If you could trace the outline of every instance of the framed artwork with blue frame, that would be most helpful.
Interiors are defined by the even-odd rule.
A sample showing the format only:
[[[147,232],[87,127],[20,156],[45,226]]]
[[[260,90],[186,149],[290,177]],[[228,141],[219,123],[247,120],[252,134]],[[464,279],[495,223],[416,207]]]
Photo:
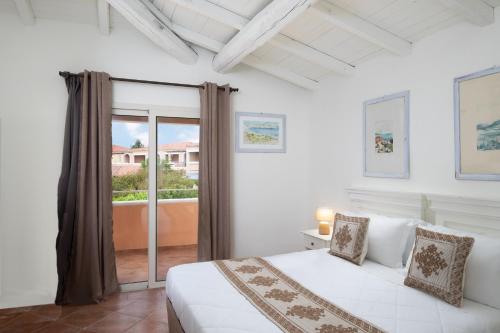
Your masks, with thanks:
[[[455,179],[500,181],[500,67],[494,67],[454,79],[454,109],[455,131]]]
[[[235,126],[236,132],[235,149],[237,153],[286,153],[286,116],[281,114],[256,113],[236,112]]]
[[[371,177],[396,178],[409,178],[410,171],[409,168],[409,91],[404,91],[398,93],[369,100],[364,102],[363,115],[363,130],[364,176]]]

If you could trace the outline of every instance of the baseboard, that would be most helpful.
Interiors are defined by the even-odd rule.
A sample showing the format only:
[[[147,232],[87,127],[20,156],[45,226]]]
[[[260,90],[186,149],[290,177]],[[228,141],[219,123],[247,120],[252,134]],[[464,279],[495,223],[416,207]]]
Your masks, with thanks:
[[[50,304],[54,302],[54,296],[47,293],[32,291],[10,290],[4,290],[0,296],[0,309],[5,308],[18,307],[40,305],[46,304]]]

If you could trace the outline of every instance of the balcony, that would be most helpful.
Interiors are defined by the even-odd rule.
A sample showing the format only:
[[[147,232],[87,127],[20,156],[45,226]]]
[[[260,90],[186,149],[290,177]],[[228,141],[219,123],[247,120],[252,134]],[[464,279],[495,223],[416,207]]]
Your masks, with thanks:
[[[169,164],[172,168],[177,169],[185,169],[186,167],[186,162],[184,161],[182,162],[169,162]]]
[[[186,263],[196,262],[197,258],[198,203],[196,198],[187,198],[185,199],[164,199],[158,200],[157,209],[157,280],[164,280],[168,269],[173,266]],[[121,284],[126,283],[148,281],[148,200],[135,200],[133,201],[113,201],[113,235],[115,248],[118,279]]]

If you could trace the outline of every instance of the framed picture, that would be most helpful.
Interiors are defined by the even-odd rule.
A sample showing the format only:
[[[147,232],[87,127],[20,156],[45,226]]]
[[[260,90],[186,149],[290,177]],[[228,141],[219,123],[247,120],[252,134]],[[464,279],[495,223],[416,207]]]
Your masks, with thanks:
[[[500,181],[500,68],[496,67],[454,79],[454,86],[455,92],[454,99],[455,133],[455,177],[459,179]]]
[[[364,164],[364,176],[375,177],[398,178],[409,178],[409,90],[391,95],[366,101],[364,104],[363,115],[363,124],[364,134],[363,138]]]
[[[236,141],[236,152],[241,153],[286,153],[286,115],[258,113],[246,113],[240,112],[236,114]]]

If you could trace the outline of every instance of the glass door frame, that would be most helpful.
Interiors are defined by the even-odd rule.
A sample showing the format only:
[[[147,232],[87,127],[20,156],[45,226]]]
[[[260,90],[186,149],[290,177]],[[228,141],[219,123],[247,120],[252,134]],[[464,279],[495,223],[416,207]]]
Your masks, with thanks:
[[[158,281],[157,278],[157,183],[157,129],[157,117],[174,118],[200,119],[200,111],[199,107],[189,107],[167,106],[136,104],[124,103],[114,103],[112,107],[112,115],[135,116],[148,117],[149,140],[148,149],[148,282],[137,282],[122,284],[120,290],[125,291],[163,287],[166,281]]]

